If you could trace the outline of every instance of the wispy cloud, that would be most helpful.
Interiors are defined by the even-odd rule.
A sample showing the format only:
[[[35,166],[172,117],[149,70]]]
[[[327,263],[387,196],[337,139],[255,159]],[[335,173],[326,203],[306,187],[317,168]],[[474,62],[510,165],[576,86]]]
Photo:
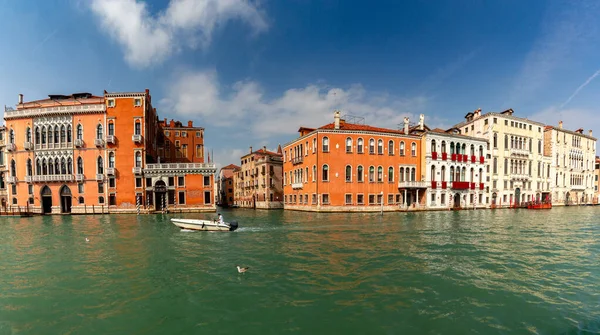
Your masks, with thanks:
[[[36,54],[34,53],[39,49],[49,40],[58,32],[58,29],[55,29],[49,34],[38,44],[32,49],[32,54]]]
[[[436,70],[433,74],[426,78],[426,79],[420,87],[420,92],[429,92],[436,89],[438,87],[446,80],[463,68],[480,52],[481,48],[478,48],[465,54],[463,54],[454,61]]]
[[[561,109],[567,105],[580,91],[584,88],[594,79],[599,75],[600,75],[600,70],[598,70],[591,76],[581,85],[577,88],[574,92],[559,108]]]
[[[100,20],[102,27],[119,43],[125,48],[125,58],[129,64],[138,67],[146,67],[163,61],[173,53],[185,47],[191,48],[206,47],[210,44],[213,31],[216,27],[230,20],[238,19],[247,23],[256,34],[269,28],[264,13],[252,0],[170,0],[167,8],[155,15],[151,14],[145,1],[138,0],[92,0],[90,4],[92,11]]]

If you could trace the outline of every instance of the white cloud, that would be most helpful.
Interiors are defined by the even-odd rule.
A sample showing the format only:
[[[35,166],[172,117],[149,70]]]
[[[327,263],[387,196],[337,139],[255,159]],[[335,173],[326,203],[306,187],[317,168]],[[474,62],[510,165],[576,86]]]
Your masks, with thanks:
[[[248,23],[255,33],[266,30],[268,26],[263,12],[251,0],[171,0],[167,8],[156,15],[151,14],[146,3],[140,0],[92,0],[90,5],[93,12],[99,18],[104,29],[125,48],[125,58],[132,65],[139,67],[144,67],[163,61],[173,53],[186,46],[190,48],[205,47],[210,44],[213,30],[219,25],[234,19],[238,19]]]
[[[403,116],[408,116],[414,121],[419,120],[415,117],[424,110],[427,104],[427,98],[422,96],[403,98],[394,97],[387,94],[375,94],[367,91],[360,85],[355,85],[346,89],[331,87],[321,84],[311,84],[301,88],[292,88],[273,98],[267,98],[262,86],[253,81],[241,81],[224,90],[219,84],[216,72],[212,71],[203,72],[183,72],[167,87],[166,98],[160,101],[161,110],[175,113],[184,118],[197,118],[208,127],[229,127],[232,131],[231,136],[251,136],[260,139],[281,135],[294,134],[300,126],[317,127],[333,121],[333,110],[340,109],[343,113],[364,117],[367,124],[396,129],[403,121]],[[433,124],[440,123],[440,119],[434,119]],[[432,124],[430,118],[427,123]]]
[[[568,129],[573,131],[583,127],[584,131],[584,134],[588,135],[589,130],[597,131],[595,132],[594,137],[598,138],[598,130],[600,130],[600,120],[597,116],[597,111],[586,109],[564,109],[552,106],[528,116],[528,119],[544,123],[548,125],[558,126],[558,121],[563,121],[563,128]]]

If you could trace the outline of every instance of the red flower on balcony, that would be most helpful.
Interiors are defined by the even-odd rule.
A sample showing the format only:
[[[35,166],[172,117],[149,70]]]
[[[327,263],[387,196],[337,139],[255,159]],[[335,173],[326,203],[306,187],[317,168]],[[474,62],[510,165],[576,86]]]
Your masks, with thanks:
[[[441,183],[442,189],[446,189],[447,187],[447,183],[446,181],[442,181]]]
[[[432,181],[431,184],[432,189],[436,189],[437,187],[437,183],[436,181]]]
[[[482,190],[484,190],[484,183],[480,183],[479,185],[479,189]]]
[[[463,160],[464,162],[468,162],[468,155],[464,154],[466,155],[463,155]]]
[[[450,188],[460,190],[465,190],[469,189],[469,182],[461,182],[456,181],[452,182],[452,187]]]
[[[457,157],[456,156],[458,155],[454,154],[451,154],[451,159],[452,161],[456,161]]]
[[[475,183],[470,183],[470,188],[471,190],[475,190],[475,185],[476,187]]]
[[[459,154],[455,155],[458,156],[455,158],[459,161],[457,162],[462,162],[463,155]]]
[[[448,153],[444,152],[442,154],[442,160],[447,160],[447,154]]]
[[[437,152],[432,152],[432,158],[433,160],[437,160],[438,156]]]
[[[484,156],[480,156],[480,164],[484,164]]]

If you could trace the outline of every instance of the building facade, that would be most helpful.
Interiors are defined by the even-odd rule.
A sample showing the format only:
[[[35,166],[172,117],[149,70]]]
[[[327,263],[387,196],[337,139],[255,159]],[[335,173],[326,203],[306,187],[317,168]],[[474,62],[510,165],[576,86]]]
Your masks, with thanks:
[[[598,204],[600,199],[600,157],[596,157],[595,160],[595,164],[594,179],[595,181],[594,186],[595,194],[593,202],[594,204]]]
[[[404,130],[397,130],[374,127],[357,122],[347,122],[337,110],[334,114],[334,122],[315,129],[303,127],[299,129],[300,137],[284,146],[284,209],[315,211],[393,211],[423,208],[427,186],[423,174],[421,163],[421,135],[410,135],[408,120],[406,118]]]
[[[515,116],[512,109],[499,113],[490,112],[482,115],[480,109],[466,115],[465,121],[455,126],[464,135],[485,139],[489,141],[489,147],[487,151],[486,182],[491,184],[489,189],[490,207],[511,207],[524,205],[528,202],[541,201],[549,198],[550,192],[549,161],[544,158],[543,150],[544,130],[544,124]]]
[[[490,186],[486,184],[486,159],[488,143],[485,139],[462,135],[456,127],[448,130],[434,129],[426,132],[424,139],[425,156],[426,162],[425,173],[429,186],[426,201],[427,208],[435,209],[452,208],[485,208],[489,203],[488,195]]]
[[[234,182],[234,174],[235,174],[242,169],[238,165],[230,164],[226,166],[221,168],[218,177],[217,182],[218,188],[217,192],[219,196],[217,204],[223,207],[230,207],[234,205],[235,189],[236,186]]]
[[[5,115],[7,139],[8,189],[9,206],[24,211],[43,214],[68,213],[127,213],[164,211],[171,205],[189,210],[214,210],[214,201],[204,201],[205,192],[196,188],[209,184],[212,191],[212,182],[207,182],[205,178],[214,179],[215,167],[200,163],[192,164],[179,163],[163,164],[158,163],[158,134],[162,132],[158,122],[156,111],[152,106],[149,90],[143,92],[125,93],[109,93],[105,91],[103,96],[97,96],[87,93],[78,93],[70,95],[50,95],[47,99],[25,102],[21,94],[16,109],[6,108]]]
[[[5,212],[7,209],[8,198],[7,197],[6,179],[7,173],[6,159],[5,152],[6,147],[5,136],[5,132],[6,128],[4,126],[0,126],[0,213]]]
[[[552,195],[553,205],[574,205],[591,204],[596,194],[595,184],[596,139],[594,138],[591,130],[585,135],[582,129],[571,131],[563,128],[563,122],[560,121],[558,127],[550,126],[545,127],[544,136],[544,150],[547,157],[551,160],[550,171]]]
[[[248,208],[271,209],[279,209],[283,208],[283,162],[281,148],[279,145],[277,152],[268,151],[265,147],[256,151],[252,151],[252,146],[249,153],[241,157],[241,165],[239,170],[235,175],[233,183],[236,184],[234,202],[237,207]]]

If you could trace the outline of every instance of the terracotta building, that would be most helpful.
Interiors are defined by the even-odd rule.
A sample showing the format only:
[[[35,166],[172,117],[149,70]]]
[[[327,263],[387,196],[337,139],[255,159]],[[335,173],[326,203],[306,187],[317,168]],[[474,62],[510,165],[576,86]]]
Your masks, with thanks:
[[[6,211],[7,205],[7,198],[6,179],[7,173],[6,175],[7,170],[5,152],[6,147],[5,136],[5,132],[6,128],[4,126],[0,126],[0,213]]]
[[[50,95],[47,99],[25,102],[20,94],[17,109],[7,108],[5,114],[9,171],[8,188],[9,206],[36,213],[128,213],[161,211],[173,207],[188,210],[214,210],[212,188],[215,169],[214,165],[204,164],[199,160],[195,163],[170,163],[167,159],[160,165],[158,153],[163,144],[159,140],[163,132],[152,104],[149,89],[143,92],[121,93],[109,93],[105,91],[103,96],[97,96],[87,93],[78,93],[70,95]]]
[[[234,205],[235,188],[234,179],[234,175],[236,172],[241,170],[239,166],[232,164],[226,166],[221,168],[217,179],[218,188],[217,192],[219,196],[217,203],[220,206],[229,207]]]
[[[303,127],[299,129],[300,137],[284,146],[284,209],[315,211],[392,211],[424,208],[424,198],[428,184],[424,180],[421,161],[421,134],[412,134],[408,119],[405,119],[404,130],[398,130],[368,126],[359,121],[347,122],[336,110],[333,122],[316,129]]]
[[[594,195],[593,204],[598,204],[600,199],[600,157],[596,157],[595,159],[594,180]]]
[[[234,175],[235,194],[234,199],[235,206],[246,208],[273,209],[283,208],[283,161],[281,147],[278,146],[277,152],[268,151],[265,147],[254,152],[251,146],[249,153],[241,157],[241,165],[239,170]]]

